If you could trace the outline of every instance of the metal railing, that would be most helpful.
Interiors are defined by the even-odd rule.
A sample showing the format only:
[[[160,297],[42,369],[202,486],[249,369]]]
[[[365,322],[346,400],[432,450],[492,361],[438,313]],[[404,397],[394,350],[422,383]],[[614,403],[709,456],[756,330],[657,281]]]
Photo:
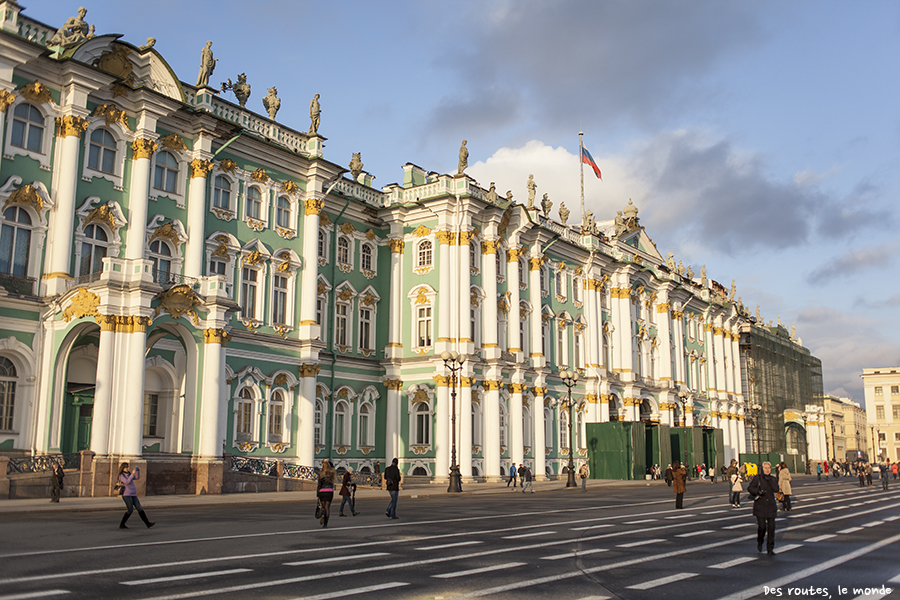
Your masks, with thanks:
[[[79,469],[81,464],[81,457],[80,453],[66,453],[64,454],[45,454],[20,458],[10,457],[7,466],[7,475],[18,473],[35,473],[47,471],[52,471],[56,464],[60,464],[65,469]]]
[[[2,287],[9,293],[21,295],[35,295],[35,288],[36,278],[13,275],[8,273],[0,273],[0,287]]]
[[[177,285],[185,284],[191,286],[192,288],[196,287],[199,282],[197,278],[183,275],[176,273],[154,269],[151,272],[154,283],[157,283],[165,289],[168,289]]]
[[[278,476],[277,469],[278,461],[266,458],[260,458],[237,456],[233,455],[231,458],[230,471],[240,472],[273,477]],[[313,481],[317,481],[320,468],[284,462],[282,476],[286,478]],[[380,487],[383,475],[357,471],[351,474],[351,482],[363,486]],[[343,477],[344,469],[338,469],[338,477]]]
[[[231,470],[237,472],[250,473],[258,475],[273,476],[277,476],[277,461],[273,460],[238,456],[231,456]]]

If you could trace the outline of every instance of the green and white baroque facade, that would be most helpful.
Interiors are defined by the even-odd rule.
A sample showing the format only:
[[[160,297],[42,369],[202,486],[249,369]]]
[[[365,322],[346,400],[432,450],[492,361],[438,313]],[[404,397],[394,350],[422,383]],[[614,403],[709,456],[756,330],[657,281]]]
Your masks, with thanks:
[[[0,2],[0,109],[2,231],[0,238],[0,451],[71,452],[88,449],[103,457],[185,458],[195,471],[221,462],[223,453],[275,458],[311,466],[324,459],[365,471],[399,456],[402,473],[446,480],[450,463],[452,391],[458,413],[456,440],[462,477],[499,478],[512,463],[528,463],[537,474],[558,475],[568,461],[567,392],[558,371],[574,368],[582,375],[573,391],[577,462],[585,457],[584,423],[618,420],[710,426],[723,429],[727,461],[746,449],[737,338],[747,315],[733,293],[662,258],[638,221],[636,207],[626,205],[622,219],[566,225],[484,188],[465,174],[439,175],[406,163],[403,184],[374,189],[371,174],[346,170],[323,157],[323,136],[296,131],[220,98],[214,90],[182,83],[152,46],[135,47],[113,35],[97,35],[69,47],[48,44],[55,29],[28,19],[13,1]],[[440,356],[447,349],[470,356],[454,386]]]

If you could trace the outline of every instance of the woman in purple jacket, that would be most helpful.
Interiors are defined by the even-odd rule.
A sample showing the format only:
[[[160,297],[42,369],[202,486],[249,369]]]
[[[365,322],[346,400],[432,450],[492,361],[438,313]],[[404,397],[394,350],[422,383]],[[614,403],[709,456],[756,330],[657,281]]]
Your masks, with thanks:
[[[126,522],[130,517],[136,506],[139,515],[148,529],[156,523],[150,522],[142,508],[137,496],[134,481],[140,479],[140,471],[138,467],[131,471],[127,462],[120,465],[118,476],[118,483],[125,487],[122,494],[127,510],[120,523],[120,529],[127,529]]]

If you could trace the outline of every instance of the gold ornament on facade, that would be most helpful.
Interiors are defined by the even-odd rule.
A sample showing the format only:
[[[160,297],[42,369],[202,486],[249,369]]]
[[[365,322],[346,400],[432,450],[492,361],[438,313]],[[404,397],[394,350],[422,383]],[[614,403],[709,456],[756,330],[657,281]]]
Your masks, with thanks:
[[[56,118],[57,136],[65,138],[72,136],[78,137],[86,130],[89,124],[87,120],[77,116],[71,115]]]
[[[219,162],[219,168],[224,172],[230,174],[234,174],[239,165],[233,160],[229,158],[226,158]]]
[[[74,318],[82,318],[88,316],[98,317],[99,315],[97,308],[100,300],[98,296],[90,292],[84,288],[79,288],[71,298],[69,306],[62,312],[62,319],[67,322],[71,321]]]
[[[427,296],[428,289],[424,287],[419,287],[417,293],[415,304],[426,304],[430,302]]]
[[[220,243],[218,247],[212,252],[212,257],[219,257],[227,259],[230,259],[227,243]]]
[[[43,103],[52,101],[52,97],[51,90],[41,83],[37,81],[24,85],[18,90],[22,97],[31,102],[38,103]]]
[[[225,329],[218,328],[203,329],[205,344],[219,344],[224,346],[226,342],[231,340],[232,336]]]
[[[159,144],[155,141],[150,139],[137,138],[132,143],[133,153],[133,157],[135,160],[140,159],[149,159],[158,148]]]
[[[281,190],[288,194],[294,195],[301,190],[298,184],[292,180],[285,180],[281,186]]]
[[[475,236],[475,232],[471,230],[465,231],[460,232],[459,237],[459,246],[467,246],[472,240]]]
[[[319,200],[312,198],[308,198],[305,203],[305,215],[319,215],[324,206],[324,200]],[[325,219],[327,219],[327,215],[322,214],[320,218],[320,226],[326,226]]]
[[[370,293],[366,293],[361,300],[361,304],[364,306],[373,306],[375,302],[375,296]]]
[[[472,290],[470,296],[470,305],[474,307],[476,307],[480,306],[480,299],[478,293],[474,290]]]
[[[387,244],[390,249],[391,253],[402,254],[404,250],[405,243],[403,240],[395,239],[390,239]]]
[[[259,167],[251,173],[250,178],[251,180],[262,184],[265,184],[270,180],[263,167]]]
[[[499,240],[484,240],[481,245],[482,253],[488,255],[492,255],[496,253],[500,244]]]
[[[319,282],[317,286],[317,294],[320,296],[325,294],[327,289],[325,284],[321,282]]]
[[[391,390],[400,391],[403,384],[401,380],[388,379],[383,381],[383,383],[386,389]]]
[[[100,327],[102,333],[104,331],[113,332],[116,330],[117,318],[115,315],[105,315],[99,314],[95,316],[95,320]]]
[[[512,263],[517,262],[524,252],[524,250],[520,248],[511,248],[506,251],[506,257],[508,263]]]
[[[431,230],[424,225],[420,225],[417,229],[414,230],[413,235],[417,237],[423,237],[427,236],[431,234]]]
[[[451,240],[452,235],[451,232],[444,230],[435,232],[435,237],[440,245],[447,245],[452,243]]]
[[[545,396],[547,392],[547,388],[545,387],[534,387],[533,389],[533,393],[535,397],[538,397]]]
[[[506,315],[509,311],[509,306],[507,301],[505,297],[501,297],[498,301],[497,306],[498,311]]]
[[[206,178],[214,167],[214,163],[212,161],[201,159],[195,159],[190,163],[191,173],[191,178]]]
[[[503,384],[502,381],[496,380],[484,380],[483,385],[484,389],[488,391],[499,391],[502,387]]]
[[[128,57],[131,51],[131,49],[121,44],[112,44],[111,50],[101,55],[102,56],[93,63],[100,69],[122,79],[127,79],[133,74],[133,66]]]
[[[436,386],[441,387],[446,387],[450,385],[450,378],[446,376],[442,375],[434,375],[433,380]]]
[[[321,367],[317,364],[301,364],[298,369],[300,378],[316,377],[321,370]]]
[[[543,256],[529,259],[529,263],[530,271],[534,271],[539,270],[544,260]]]
[[[37,211],[43,210],[44,204],[44,200],[35,188],[33,184],[26,184],[13,191],[8,197],[4,203],[2,210],[4,213],[6,208],[13,204],[33,207]]]
[[[353,296],[353,292],[348,288],[344,288],[339,291],[337,298],[344,302],[349,301]]]
[[[371,228],[365,232],[365,237],[370,241],[374,240],[377,236],[373,229]]]
[[[123,129],[130,130],[125,111],[111,104],[103,104],[98,106],[97,106],[91,114],[91,116],[104,118],[107,126],[109,126],[115,123],[119,123]]]
[[[349,235],[356,231],[356,230],[352,223],[346,221],[340,225],[339,229],[344,235]]]
[[[323,212],[322,212],[319,217],[319,226],[322,227],[326,227],[330,225],[331,224],[331,220],[328,214]]]
[[[255,266],[259,265],[263,259],[263,254],[258,250],[254,250],[243,256],[243,262],[250,265]]]
[[[123,96],[127,96],[127,94],[132,90],[129,86],[117,81],[111,84],[110,88],[113,93],[113,99]]]
[[[93,223],[100,223],[105,225],[111,230],[116,230],[115,216],[108,202],[96,207],[88,214],[83,223],[82,227],[84,228]]]
[[[149,244],[158,239],[163,239],[169,241],[176,246],[183,242],[182,237],[174,225],[174,222],[170,221],[157,227],[154,231],[148,243]]]
[[[159,139],[160,145],[165,149],[180,153],[187,149],[187,147],[183,139],[177,134],[172,133]]]
[[[16,94],[5,90],[0,90],[0,112],[5,112],[8,108],[14,101],[16,97]]]
[[[191,316],[191,321],[199,327],[199,318],[194,308],[202,304],[190,285],[182,284],[173,287],[160,293],[156,298],[160,300],[153,316],[156,317],[162,312],[166,312],[170,314],[174,320],[186,315]]]

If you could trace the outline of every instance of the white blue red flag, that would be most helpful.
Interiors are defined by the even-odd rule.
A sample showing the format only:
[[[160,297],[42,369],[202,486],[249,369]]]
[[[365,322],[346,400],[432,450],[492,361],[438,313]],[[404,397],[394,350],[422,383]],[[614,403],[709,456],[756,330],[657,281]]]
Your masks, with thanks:
[[[582,144],[581,149],[581,162],[590,166],[593,170],[595,174],[598,178],[602,180],[601,172],[597,164],[591,155],[586,148]]]

